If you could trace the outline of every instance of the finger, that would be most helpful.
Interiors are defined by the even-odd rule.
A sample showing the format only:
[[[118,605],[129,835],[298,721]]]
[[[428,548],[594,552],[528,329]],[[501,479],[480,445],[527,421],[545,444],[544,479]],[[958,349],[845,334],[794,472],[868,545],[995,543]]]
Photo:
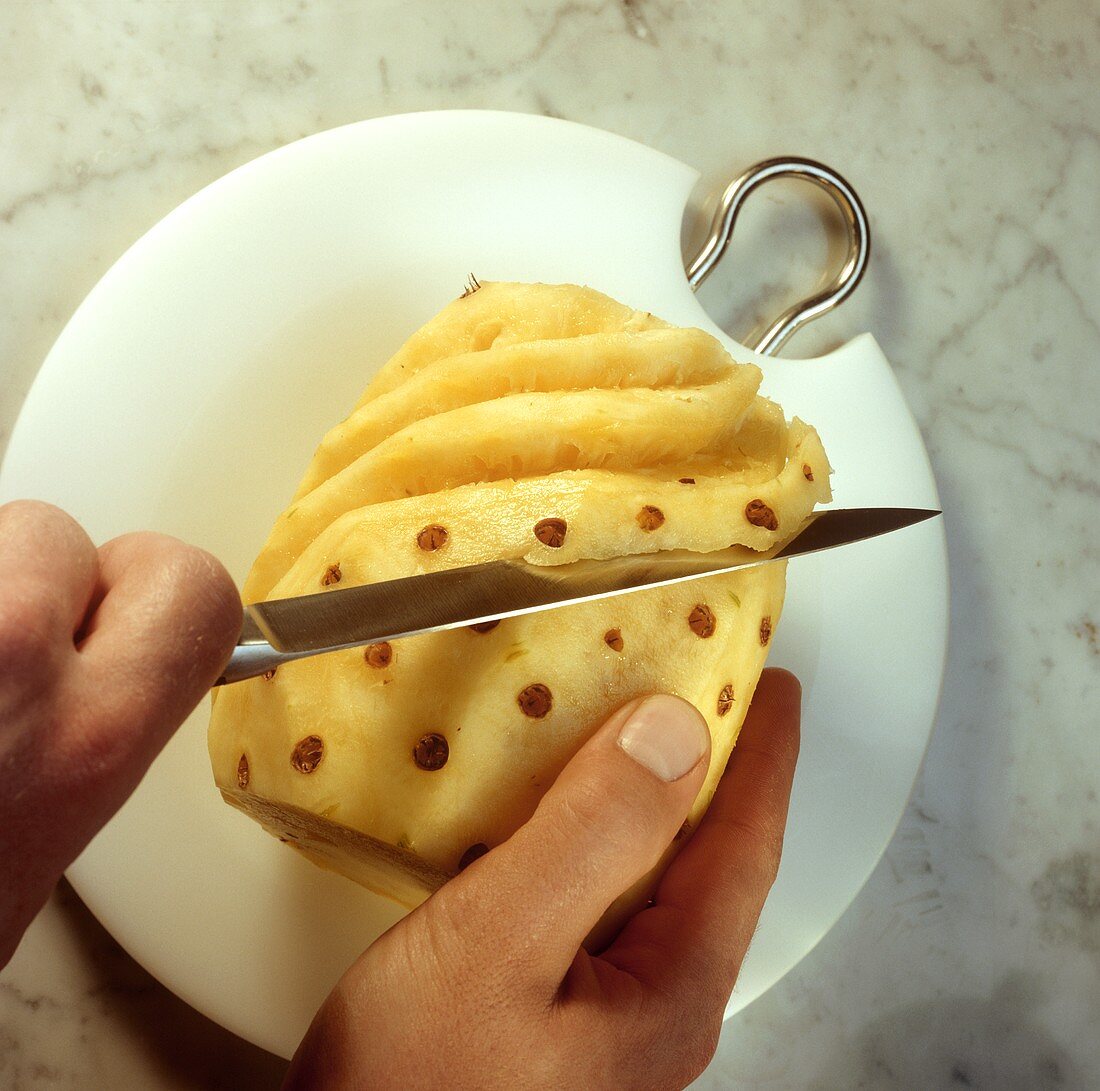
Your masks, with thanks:
[[[210,554],[166,536],[145,533],[125,535],[108,543],[99,550],[102,599],[87,624],[75,680],[76,691],[88,693],[93,713],[75,723],[73,734],[102,771],[114,769],[121,777],[118,787],[127,793],[165,742],[218,677],[240,632],[242,608],[235,586],[223,567]]]
[[[657,889],[654,905],[636,916],[601,957],[645,983],[674,1006],[689,1002],[693,1010],[712,1010],[719,1018],[730,995],[779,864],[792,782],[798,753],[801,689],[797,679],[786,671],[770,670],[763,673],[739,738],[708,812],[695,834],[670,867]]]
[[[98,558],[93,543],[75,521],[60,509],[42,502],[26,500],[0,505],[0,633],[11,634],[12,643],[4,642],[1,665],[7,684],[41,682],[41,673],[59,662],[61,657],[74,651],[73,636],[82,624],[96,585]]]
[[[619,710],[577,753],[541,801],[533,817],[507,841],[469,867],[431,900],[433,918],[452,921],[468,958],[497,962],[503,952],[526,963],[528,976],[557,987],[586,936],[613,900],[654,866],[675,835],[701,785],[707,767],[710,739],[704,718],[687,701],[659,694],[630,704]]]

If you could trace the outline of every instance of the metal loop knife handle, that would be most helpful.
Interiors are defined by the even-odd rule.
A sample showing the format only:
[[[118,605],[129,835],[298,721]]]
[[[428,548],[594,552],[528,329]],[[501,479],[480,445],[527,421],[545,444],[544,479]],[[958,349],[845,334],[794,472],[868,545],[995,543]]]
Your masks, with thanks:
[[[827,192],[837,205],[845,222],[848,238],[848,253],[841,268],[822,290],[785,310],[749,348],[763,355],[775,356],[791,336],[805,324],[835,308],[854,291],[864,273],[870,252],[870,233],[865,211],[857,194],[844,178],[830,168],[814,160],[792,157],[765,160],[752,166],[729,184],[721,196],[708,236],[699,252],[685,268],[689,285],[695,292],[719,261],[729,244],[738,213],[750,193],[769,180],[782,177],[799,178],[812,182]]]

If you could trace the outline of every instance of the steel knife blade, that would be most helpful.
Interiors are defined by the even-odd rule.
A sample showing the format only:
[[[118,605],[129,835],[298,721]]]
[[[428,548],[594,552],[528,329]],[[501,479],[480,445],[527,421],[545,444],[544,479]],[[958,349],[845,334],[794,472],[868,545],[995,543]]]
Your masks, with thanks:
[[[234,682],[265,673],[282,663],[326,652],[486,622],[705,577],[823,551],[902,529],[942,514],[937,510],[902,508],[854,508],[813,512],[792,537],[765,554],[740,546],[704,553],[676,549],[601,560],[583,560],[560,565],[536,565],[520,560],[501,560],[377,583],[246,605],[241,637],[218,684]]]

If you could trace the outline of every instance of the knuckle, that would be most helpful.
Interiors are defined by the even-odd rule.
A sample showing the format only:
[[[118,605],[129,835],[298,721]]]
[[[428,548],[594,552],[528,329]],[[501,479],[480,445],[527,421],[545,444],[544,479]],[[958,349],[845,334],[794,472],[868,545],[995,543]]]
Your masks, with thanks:
[[[60,517],[68,519],[60,509],[43,501],[30,499],[17,499],[0,505],[0,522],[14,521],[27,522],[41,522],[49,520],[54,520]]]
[[[781,667],[769,667],[766,672],[770,684],[782,690],[785,694],[795,701],[800,701],[802,692],[801,681],[790,671]]]
[[[430,965],[437,974],[456,984],[476,978],[489,986],[499,970],[497,964],[488,969],[483,963],[473,964],[469,940],[472,922],[479,919],[478,914],[484,912],[484,891],[473,892],[463,883],[453,890],[450,883],[432,895],[429,912],[421,913],[414,925],[403,929],[398,935],[404,947],[404,955],[411,965]]]
[[[790,716],[781,721],[784,727],[774,732],[775,763],[778,768],[794,768],[799,758],[801,737],[798,717]]]
[[[606,784],[587,781],[580,784],[573,784],[561,800],[557,816],[557,821],[567,839],[589,845],[602,844],[610,851],[626,850],[640,842],[646,841],[647,815],[636,813],[637,809],[616,797],[613,787]]]
[[[699,1004],[679,1002],[672,1010],[666,1009],[659,1017],[637,1020],[634,1033],[623,1035],[620,1041],[621,1061],[624,1071],[640,1071],[646,1073],[646,1087],[678,1089],[690,1084],[707,1068],[716,1053],[722,1022],[723,1003],[716,1012],[700,1018]]]
[[[672,1058],[674,1070],[669,1074],[676,1086],[682,1086],[695,1080],[708,1067],[717,1049],[722,1022],[723,1004],[716,1014],[709,1014],[701,1019],[697,1010],[683,1009],[670,1029],[678,1046]]]
[[[565,790],[552,796],[549,827],[561,842],[587,852],[593,868],[597,860],[620,867],[627,861],[641,861],[655,850],[663,849],[671,835],[668,829],[670,800],[666,793],[641,789],[617,779],[607,767],[586,767],[580,777],[571,777]]]
[[[784,841],[783,824],[769,821],[752,821],[738,819],[722,822],[725,832],[730,839],[746,845],[751,849],[745,854],[745,858],[765,886],[769,888],[774,882],[780,866]]]
[[[37,601],[34,596],[13,594],[0,597],[0,669],[6,679],[25,686],[38,685],[56,669],[62,644],[57,638],[57,620],[49,600]]]
[[[240,624],[240,602],[235,585],[225,569],[212,555],[197,547],[175,542],[175,577],[178,586],[190,596],[197,596],[198,603],[206,611],[214,615],[226,615],[232,608],[236,625]]]
[[[603,838],[607,834],[606,824],[607,800],[602,798],[587,785],[577,786],[562,799],[559,820],[572,833],[580,834],[586,839],[597,837]]]
[[[44,501],[28,499],[20,499],[0,505],[0,539],[13,539],[24,549],[42,549],[61,550],[68,559],[94,553],[94,548],[81,526],[65,511]]]
[[[220,637],[238,636],[241,622],[241,603],[232,580],[220,562],[204,550],[169,536],[151,533],[129,536],[126,545],[155,565],[157,606],[166,614],[183,619],[190,626],[197,626]]]
[[[783,829],[772,827],[761,830],[757,835],[757,860],[761,876],[766,883],[769,889],[777,877],[781,861],[784,841]]]
[[[192,547],[188,562],[191,584],[197,597],[203,626],[212,636],[212,648],[221,649],[224,645],[225,653],[235,643],[241,631],[242,619],[242,602],[236,586],[226,570],[214,557],[202,550]]]
[[[699,1077],[709,1065],[717,1051],[722,1023],[720,1013],[718,1017],[693,1023],[689,1028],[682,1028],[682,1036],[683,1049],[681,1057],[681,1070],[677,1076],[685,1083],[690,1083]]]

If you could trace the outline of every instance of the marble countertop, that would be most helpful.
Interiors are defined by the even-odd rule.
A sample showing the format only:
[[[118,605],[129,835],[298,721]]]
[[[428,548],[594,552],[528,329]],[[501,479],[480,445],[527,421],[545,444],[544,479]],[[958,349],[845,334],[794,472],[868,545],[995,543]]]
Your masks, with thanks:
[[[798,336],[795,353],[807,357],[870,329],[884,347],[923,430],[947,511],[953,606],[950,662],[936,731],[914,796],[884,859],[842,920],[790,975],[728,1024],[701,1088],[1083,1087],[1100,1085],[1100,588],[1100,126],[1100,14],[1085,0],[840,4],[609,2],[433,5],[424,0],[314,5],[283,0],[237,4],[71,0],[2,7],[0,32],[0,450],[38,366],[79,301],[130,242],[191,193],[244,161],[310,132],[376,115],[437,107],[491,107],[551,114],[621,132],[696,166],[714,183],[754,160],[779,153],[812,156],[838,167],[858,188],[872,216],[875,249],[866,281],[847,306]],[[0,979],[0,1085],[14,1090],[44,1087],[255,1088],[276,1086],[284,1063],[244,1044],[188,1008],[133,963],[63,884]],[[732,254],[700,293],[713,317],[737,336],[798,293],[831,250],[818,206],[795,186],[748,204]]]

